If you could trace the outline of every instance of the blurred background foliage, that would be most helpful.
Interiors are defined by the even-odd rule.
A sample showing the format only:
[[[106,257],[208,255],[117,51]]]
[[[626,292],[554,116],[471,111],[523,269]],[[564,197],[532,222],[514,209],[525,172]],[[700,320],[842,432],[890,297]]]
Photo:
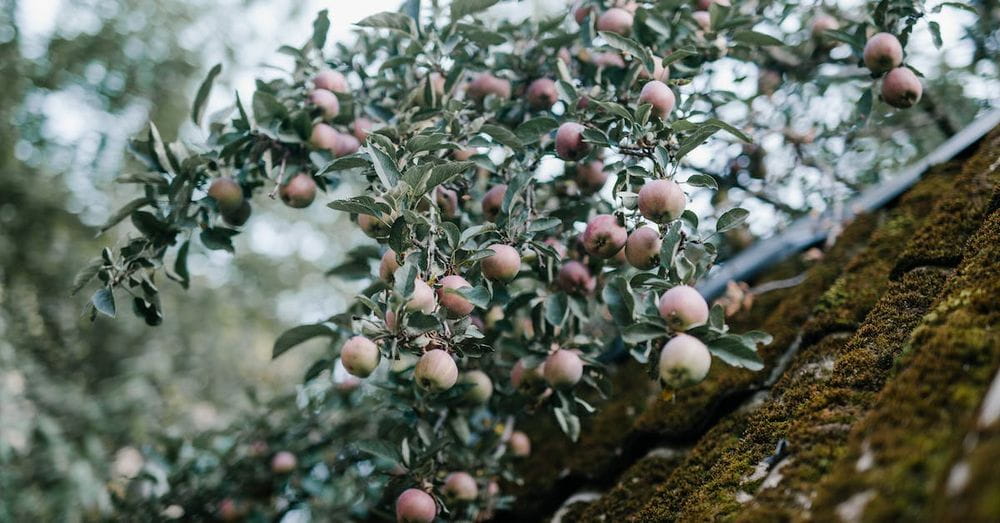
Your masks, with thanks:
[[[129,448],[164,432],[180,437],[224,427],[268,401],[294,395],[306,361],[315,360],[319,345],[270,362],[273,338],[290,325],[321,319],[340,311],[353,286],[323,276],[361,236],[343,217],[320,206],[294,216],[279,205],[255,208],[253,227],[240,238],[238,257],[202,251],[192,255],[193,288],[162,293],[169,318],[152,335],[148,326],[130,317],[91,323],[81,314],[87,295],[70,296],[74,275],[101,246],[123,242],[130,231],[122,226],[95,238],[99,224],[135,194],[135,187],[116,185],[113,179],[131,167],[124,152],[127,139],[154,120],[169,141],[183,125],[194,89],[211,63],[227,64],[220,83],[232,90],[235,71],[259,72],[258,59],[269,55],[277,43],[299,43],[304,32],[261,35],[288,20],[309,19],[317,5],[257,0],[76,0],[70,1],[0,0],[0,164],[0,521],[69,521],[98,518],[109,512],[115,477],[136,474],[136,453]],[[905,135],[882,136],[870,126],[862,135],[871,151],[895,146],[901,154],[879,156],[887,167],[923,153],[997,99],[998,2],[972,2],[980,12],[973,31],[953,36],[967,42],[957,57],[929,49],[927,56],[938,56],[929,110],[896,113],[887,123],[914,131]],[[701,168],[718,174],[742,154],[742,169],[755,152],[708,150]],[[767,125],[805,132],[816,121],[800,125],[772,106],[757,107]],[[869,163],[877,157],[863,147],[842,161]],[[812,205],[808,188],[789,178],[802,206]],[[844,155],[840,142],[829,142],[828,158]],[[794,108],[794,114],[823,113],[819,106]],[[766,221],[753,232],[773,231],[775,220]],[[736,187],[730,196],[739,200],[749,196]],[[339,245],[326,245],[331,232],[338,234]],[[850,91],[838,103],[853,104]],[[52,12],[30,12],[54,4]],[[44,19],[46,27],[26,26]],[[254,25],[264,16],[270,24]]]
[[[113,184],[114,177],[135,167],[125,157],[125,141],[154,119],[172,137],[188,113],[191,95],[212,60],[225,61],[228,68],[251,67],[254,54],[237,44],[256,37],[252,24],[233,24],[262,3],[254,0],[206,3],[195,0],[83,0],[64,2],[0,0],[0,121],[0,338],[0,521],[71,521],[92,518],[111,509],[107,483],[116,474],[131,473],[132,452],[122,449],[162,432],[184,434],[225,426],[254,404],[246,390],[254,388],[260,401],[291,392],[301,378],[303,361],[315,357],[308,350],[274,364],[270,362],[271,343],[287,323],[311,318],[288,304],[313,302],[336,310],[339,294],[321,276],[330,266],[319,243],[319,228],[333,223],[334,213],[296,225],[278,208],[247,243],[268,244],[267,254],[242,244],[243,257],[200,257],[192,266],[197,280],[190,292],[165,293],[172,318],[152,335],[142,322],[102,320],[92,324],[80,314],[88,295],[69,296],[76,270],[105,245],[121,242],[130,232],[122,227],[95,239],[96,228],[112,211],[133,196],[134,187]],[[267,8],[275,24],[302,13],[272,1]],[[59,9],[46,13],[31,12],[53,2]],[[47,27],[25,27],[40,21],[52,24]]]

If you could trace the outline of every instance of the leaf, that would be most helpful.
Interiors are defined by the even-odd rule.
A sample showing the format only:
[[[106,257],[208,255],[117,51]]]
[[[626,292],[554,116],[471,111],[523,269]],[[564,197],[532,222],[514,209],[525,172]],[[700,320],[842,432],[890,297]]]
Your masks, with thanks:
[[[611,46],[633,56],[642,61],[648,72],[653,72],[655,68],[655,64],[651,52],[644,46],[628,38],[613,32],[605,31],[599,31],[598,34]]]
[[[313,32],[311,40],[312,44],[315,49],[322,50],[325,44],[330,26],[330,21],[327,9],[322,9],[317,15],[313,23]]]
[[[99,229],[99,234],[105,232],[119,223],[129,216],[135,211],[152,202],[152,200],[146,197],[142,197],[131,201],[121,208],[106,220],[104,224]]]
[[[406,149],[413,153],[425,151],[430,151],[449,147],[452,145],[447,143],[448,135],[443,133],[433,133],[429,134],[423,134],[417,135],[406,142]]]
[[[322,176],[328,173],[360,168],[367,167],[371,164],[369,161],[363,157],[355,154],[338,158],[330,162],[321,168],[317,174],[317,176]]]
[[[361,196],[343,200],[336,200],[327,204],[328,207],[332,209],[357,214],[364,214],[379,217],[380,213],[375,204],[374,200],[366,196]]]
[[[708,343],[708,347],[710,352],[731,366],[746,368],[755,371],[763,369],[763,362],[756,351],[746,346],[739,337],[732,335],[727,335],[719,338]]]
[[[234,249],[231,238],[238,232],[233,230],[224,228],[210,228],[201,232],[200,239],[206,248],[213,250],[224,250],[233,253]]]
[[[107,288],[101,288],[95,292],[91,299],[91,302],[97,311],[107,316],[114,318],[116,315],[116,310],[115,299],[112,291]]]
[[[71,289],[71,295],[75,295],[94,278],[105,264],[103,258],[98,257],[92,259],[85,267],[81,268],[75,276],[73,282]]]
[[[928,25],[933,38],[933,42],[936,48],[939,49],[942,47],[943,43],[939,24],[937,22],[931,21]]]
[[[384,151],[380,148],[370,144],[366,149],[371,159],[377,175],[386,188],[392,188],[401,176],[394,160]]]
[[[325,336],[331,337],[336,333],[327,323],[316,323],[297,326],[285,331],[275,340],[272,351],[272,359],[275,359],[297,345],[316,337]]]
[[[580,422],[579,417],[562,408],[557,408],[553,410],[561,430],[575,443],[579,437],[580,431]]]
[[[697,187],[708,187],[717,190],[719,186],[713,176],[702,174],[693,174],[684,182],[690,185]]]
[[[499,0],[453,0],[450,6],[450,18],[453,23],[465,15],[476,13],[484,10],[496,4]]]
[[[613,277],[607,283],[601,291],[602,297],[610,312],[616,324],[620,326],[626,326],[631,325],[634,321],[633,315],[634,305],[634,299],[629,288],[628,283],[623,277]]]
[[[550,117],[539,117],[527,121],[518,126],[514,132],[521,143],[530,144],[539,141],[542,136],[547,133],[558,127],[558,122],[554,119]]]
[[[212,67],[200,86],[197,92],[192,109],[191,117],[196,126],[200,126],[203,118],[206,104],[214,82],[216,78],[222,69],[222,64],[217,64]]]
[[[187,265],[187,258],[190,242],[186,240],[179,249],[177,255],[174,266],[174,271],[180,279],[181,286],[186,289],[188,288],[190,277]]]
[[[674,221],[666,229],[662,242],[660,256],[661,266],[668,269],[672,266],[674,257],[682,240],[681,231],[681,221]]]
[[[748,30],[744,30],[735,32],[732,37],[735,41],[751,45],[764,46],[783,46],[784,42],[772,36],[759,32]]]
[[[276,119],[286,119],[288,115],[285,107],[272,95],[263,91],[259,90],[254,93],[252,101],[252,107],[255,119],[259,123],[272,121]]]
[[[424,188],[423,193],[433,190],[436,186],[446,183],[458,175],[467,171],[476,166],[475,162],[468,161],[462,162],[454,162],[438,165],[433,168]]]
[[[742,131],[731,125],[723,121],[716,118],[711,118],[706,120],[703,125],[713,125],[731,134],[737,138],[747,143],[752,143],[753,141],[751,137]]]
[[[394,462],[399,462],[401,458],[393,445],[383,440],[362,440],[354,444],[357,450]]]
[[[508,129],[502,126],[491,124],[487,124],[482,126],[481,130],[493,138],[497,142],[507,146],[516,151],[521,150],[523,146],[515,134]]]
[[[693,133],[687,136],[681,143],[674,157],[677,162],[694,149],[701,145],[720,129],[715,126],[701,126]]]
[[[716,231],[720,233],[730,230],[742,224],[747,218],[749,214],[747,210],[737,207],[725,212],[718,220],[716,226]]]
[[[412,29],[414,27],[412,18],[402,13],[385,12],[381,12],[369,16],[358,22],[354,25],[365,27],[380,29],[386,29],[398,32],[411,37],[414,33]]]
[[[482,286],[475,287],[464,287],[453,290],[478,307],[484,309],[488,307],[492,298],[489,290]]]
[[[546,218],[541,218],[534,221],[528,226],[528,232],[533,233],[542,232],[561,225],[562,219],[551,217]]]
[[[667,336],[667,332],[662,326],[650,323],[637,323],[624,328],[622,332],[622,337],[625,342],[631,344],[636,344]]]
[[[461,35],[470,40],[484,47],[503,44],[507,41],[505,37],[498,33],[484,29],[482,26],[464,23],[456,24],[456,33]]]
[[[561,327],[567,317],[568,309],[568,299],[565,293],[557,293],[549,296],[545,299],[544,306],[544,311],[545,319],[552,325],[556,327]]]

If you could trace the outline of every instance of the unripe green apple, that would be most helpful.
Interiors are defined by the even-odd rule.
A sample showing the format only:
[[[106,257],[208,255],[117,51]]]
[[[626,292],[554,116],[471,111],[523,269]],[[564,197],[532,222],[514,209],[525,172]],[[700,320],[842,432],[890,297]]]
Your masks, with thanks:
[[[451,355],[442,349],[433,349],[422,355],[416,365],[414,372],[414,378],[419,386],[426,390],[434,392],[443,392],[454,386],[458,378],[458,369]]]
[[[531,443],[529,438],[524,432],[518,431],[513,431],[508,442],[508,446],[513,456],[518,457],[528,457],[531,453]]]
[[[313,82],[314,86],[318,88],[340,93],[345,94],[349,92],[349,87],[346,79],[342,73],[331,69],[327,69],[320,72],[314,77]]]
[[[662,242],[660,235],[657,231],[650,227],[640,227],[633,231],[629,236],[624,250],[626,258],[629,264],[638,269],[643,270],[648,270],[658,266],[660,263],[660,253]]]
[[[881,92],[882,96],[886,103],[894,107],[903,109],[911,107],[921,100],[922,92],[922,86],[919,79],[913,71],[906,67],[898,67],[886,74],[882,81]]]
[[[390,248],[383,255],[380,261],[379,270],[379,277],[384,281],[390,283],[394,280],[394,273],[400,266],[397,260],[397,254],[394,250]]]
[[[874,74],[882,74],[900,66],[903,59],[903,49],[898,39],[892,34],[883,32],[873,35],[867,42],[863,51],[863,57],[866,67]]]
[[[410,488],[405,491],[397,498],[396,505],[396,513],[397,523],[433,523],[437,515],[437,506],[435,501],[432,496],[421,490],[414,488]]]
[[[491,280],[508,282],[514,279],[519,272],[521,264],[521,258],[517,250],[509,245],[499,244],[495,244],[487,247],[495,253],[486,258],[482,259],[481,264],[482,273],[487,278]]]
[[[546,78],[538,78],[529,85],[526,95],[529,105],[532,109],[539,110],[547,110],[551,108],[558,99],[558,94],[555,83],[552,79]]]
[[[561,267],[557,275],[556,281],[559,288],[568,293],[573,294],[588,294],[594,291],[596,286],[596,282],[587,267],[578,261],[574,260],[570,260]]]
[[[504,183],[493,187],[487,191],[482,200],[482,209],[484,217],[490,221],[495,221],[501,210],[503,200],[508,186]]]
[[[660,378],[666,385],[672,388],[680,388],[698,383],[704,379],[710,369],[711,361],[711,355],[704,343],[692,336],[685,334],[678,334],[664,345],[660,357],[658,366]]]
[[[304,174],[298,174],[291,178],[287,184],[283,185],[279,188],[279,195],[282,201],[288,206],[294,208],[304,208],[309,206],[315,200],[317,189],[316,183],[310,175]]]
[[[341,350],[341,361],[345,369],[352,375],[361,378],[366,378],[376,369],[381,358],[381,354],[376,344],[365,336],[354,336],[345,342]]]
[[[684,191],[673,181],[660,179],[647,182],[640,190],[638,194],[638,205],[641,215],[657,223],[665,223],[680,218],[686,205],[686,197]]]
[[[676,99],[672,90],[664,83],[656,79],[645,84],[641,91],[639,98],[639,105],[647,103],[652,104],[652,113],[662,119],[666,119],[674,107]]]
[[[235,227],[243,226],[248,220],[252,213],[252,207],[248,200],[244,199],[240,207],[236,210],[232,212],[223,212],[222,215],[223,220],[228,224]]]
[[[242,205],[244,201],[244,196],[243,191],[239,184],[230,177],[225,176],[214,179],[211,183],[208,190],[208,195],[215,200],[219,211],[223,213],[231,213],[237,211]]]
[[[613,258],[623,247],[627,238],[627,231],[618,223],[618,219],[614,215],[602,214],[594,217],[589,220],[582,237],[582,242],[585,249],[590,255],[602,258]]]
[[[511,385],[521,393],[528,396],[535,396],[541,393],[545,387],[545,380],[544,371],[545,363],[543,362],[534,367],[527,367],[524,359],[519,359],[512,368],[510,376]]]
[[[565,122],[559,126],[556,134],[555,143],[556,154],[562,159],[568,161],[575,161],[585,156],[589,151],[590,145],[584,141],[583,136],[584,126],[575,122]]]
[[[287,474],[293,472],[297,466],[297,458],[293,453],[286,451],[280,451],[273,456],[271,463],[271,469],[274,474]]]
[[[482,73],[469,83],[466,91],[470,99],[480,102],[488,95],[492,95],[505,100],[511,97],[511,85],[508,80],[499,78],[489,73]]]
[[[566,389],[571,388],[579,382],[583,374],[583,362],[575,352],[569,350],[559,349],[548,356],[544,365],[544,376],[549,385],[557,389]]]
[[[320,109],[325,119],[334,119],[340,112],[339,100],[333,92],[325,89],[316,89],[310,92],[309,97],[310,103]]]
[[[448,312],[449,317],[456,318],[464,317],[471,313],[474,308],[474,304],[456,291],[463,288],[472,288],[471,284],[463,277],[456,275],[449,275],[440,280],[441,287],[438,290],[438,301]]]
[[[442,491],[452,499],[459,501],[474,501],[478,496],[478,486],[474,478],[469,474],[465,472],[452,472],[445,479]]]
[[[463,397],[468,402],[475,405],[482,405],[488,402],[492,395],[493,391],[493,385],[491,380],[487,374],[480,370],[472,370],[464,373],[461,377],[460,383],[472,385],[465,393]]]
[[[709,308],[705,299],[695,288],[685,285],[678,285],[665,292],[660,298],[658,304],[658,310],[661,317],[675,330],[685,331],[697,326],[704,325],[709,319]]]
[[[633,14],[625,9],[616,7],[607,10],[598,17],[597,24],[597,30],[611,32],[626,36],[630,34],[633,26],[634,20]]]
[[[414,279],[414,288],[410,300],[406,303],[405,308],[410,311],[418,311],[427,314],[432,314],[436,304],[434,290],[424,281],[419,279]]]

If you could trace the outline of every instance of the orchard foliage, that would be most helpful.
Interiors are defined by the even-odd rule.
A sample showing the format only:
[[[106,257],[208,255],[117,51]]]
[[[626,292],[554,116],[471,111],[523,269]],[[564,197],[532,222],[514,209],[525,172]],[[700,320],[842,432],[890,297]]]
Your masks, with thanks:
[[[202,123],[218,65],[198,91],[190,118],[207,129],[205,141],[164,143],[155,125],[130,148],[148,170],[128,177],[144,192],[110,219],[104,230],[128,218],[139,233],[118,250],[108,249],[77,277],[80,288],[96,277],[101,286],[91,298],[91,313],[115,316],[123,299],[151,326],[164,321],[158,296],[163,276],[188,287],[187,255],[193,248],[230,251],[254,207],[285,204],[296,209],[320,204],[349,215],[374,243],[352,250],[331,275],[371,281],[346,309],[322,322],[292,328],[275,341],[274,358],[313,337],[330,339],[330,353],[309,368],[298,397],[302,418],[253,424],[197,450],[184,442],[168,443],[156,459],[168,472],[160,488],[128,502],[139,508],[177,506],[188,516],[211,514],[224,519],[294,510],[338,510],[358,517],[395,512],[401,520],[481,519],[512,501],[500,494],[497,480],[516,481],[513,465],[530,455],[530,436],[514,429],[522,418],[548,411],[573,442],[599,399],[609,394],[607,364],[624,353],[649,366],[649,376],[672,388],[699,382],[716,361],[757,371],[764,366],[755,351],[770,338],[765,332],[730,333],[721,306],[710,307],[692,285],[707,274],[720,253],[720,242],[747,220],[747,210],[725,203],[707,217],[687,208],[694,192],[717,190],[719,178],[685,170],[685,157],[718,133],[753,150],[754,121],[725,121],[716,114],[722,105],[745,102],[726,90],[682,91],[724,57],[780,72],[759,94],[779,88],[782,77],[807,80],[839,41],[850,46],[851,66],[872,62],[871,73],[885,74],[882,95],[889,104],[908,108],[920,98],[920,81],[898,76],[908,33],[924,16],[919,3],[883,1],[874,6],[873,17],[850,21],[817,14],[810,34],[794,47],[773,36],[776,20],[793,15],[793,7],[717,3],[588,1],[552,19],[490,25],[476,20],[498,0],[455,0],[448,5],[408,0],[400,12],[379,13],[356,23],[364,30],[355,46],[327,53],[328,12],[320,12],[306,45],[279,49],[294,61],[294,70],[282,78],[257,82],[255,94]],[[900,50],[866,49],[867,33],[888,32]],[[872,111],[872,89],[866,89],[857,109],[862,120]],[[354,197],[331,199],[327,194],[342,184],[357,190]],[[857,79],[870,87],[880,81],[866,74]],[[554,176],[544,167],[565,160]]]

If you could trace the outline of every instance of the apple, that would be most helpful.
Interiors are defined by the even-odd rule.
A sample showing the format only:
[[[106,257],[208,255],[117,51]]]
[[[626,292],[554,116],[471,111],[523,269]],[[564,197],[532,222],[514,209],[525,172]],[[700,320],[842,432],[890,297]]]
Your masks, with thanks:
[[[911,107],[921,100],[922,92],[922,86],[918,77],[913,71],[906,67],[899,67],[890,71],[882,80],[881,93],[885,102],[894,107],[903,109]]]
[[[711,365],[711,355],[704,343],[692,336],[685,334],[678,334],[665,344],[661,352],[658,367],[660,378],[666,385],[672,388],[680,388],[698,383],[706,377]]]
[[[487,247],[495,253],[481,260],[481,269],[484,276],[491,280],[508,282],[514,279],[519,272],[521,264],[521,259],[520,255],[516,249],[508,245],[500,244],[495,244]]]
[[[381,354],[376,344],[371,340],[363,336],[354,336],[345,342],[341,349],[341,362],[348,373],[359,378],[366,378],[376,369],[381,358]]]
[[[437,515],[437,506],[435,501],[432,496],[421,490],[414,488],[410,488],[403,492],[396,500],[396,517],[398,523],[433,523]]]
[[[552,388],[565,389],[571,388],[579,382],[583,374],[583,362],[575,352],[569,350],[559,349],[549,355],[545,361],[544,368],[544,378]]]
[[[583,246],[588,254],[601,258],[612,258],[624,247],[627,237],[627,233],[624,227],[620,225],[617,218],[613,215],[604,214],[593,217],[589,220],[582,237]]]
[[[562,160],[573,161],[580,159],[589,152],[590,145],[584,141],[583,136],[584,126],[575,122],[565,122],[559,126],[556,134],[555,143],[555,149],[557,154]]]
[[[624,251],[626,259],[630,265],[641,270],[647,270],[652,269],[660,264],[660,251],[662,244],[660,235],[657,231],[650,227],[640,227],[633,231],[628,237]]]
[[[279,188],[279,196],[284,203],[290,207],[295,208],[304,208],[309,206],[315,199],[317,188],[317,184],[311,176],[306,174],[298,174],[291,178],[287,184],[283,185]]]
[[[665,223],[680,218],[686,205],[686,195],[679,185],[672,181],[663,179],[649,181],[641,188],[638,194],[638,206],[641,214],[648,219],[658,223]]]
[[[867,42],[863,51],[863,59],[866,67],[874,74],[882,74],[900,66],[903,59],[903,50],[899,41],[894,35],[884,32],[880,32],[872,36]]]
[[[230,177],[226,176],[222,176],[214,179],[209,186],[207,195],[215,201],[220,212],[225,213],[232,213],[238,211],[243,204],[244,200],[244,194],[240,185]]]
[[[441,287],[438,290],[438,301],[448,312],[449,317],[458,318],[469,315],[475,307],[473,303],[463,296],[455,291],[459,289],[472,287],[470,283],[463,277],[456,275],[449,275],[440,280]]]
[[[705,299],[695,288],[685,285],[678,285],[665,292],[660,298],[658,304],[658,310],[661,317],[675,330],[685,331],[697,326],[704,325],[709,319],[709,308]]]
[[[419,386],[426,390],[434,392],[443,392],[454,386],[458,378],[458,369],[451,355],[442,349],[433,349],[423,354],[418,361],[414,370],[414,378]]]

